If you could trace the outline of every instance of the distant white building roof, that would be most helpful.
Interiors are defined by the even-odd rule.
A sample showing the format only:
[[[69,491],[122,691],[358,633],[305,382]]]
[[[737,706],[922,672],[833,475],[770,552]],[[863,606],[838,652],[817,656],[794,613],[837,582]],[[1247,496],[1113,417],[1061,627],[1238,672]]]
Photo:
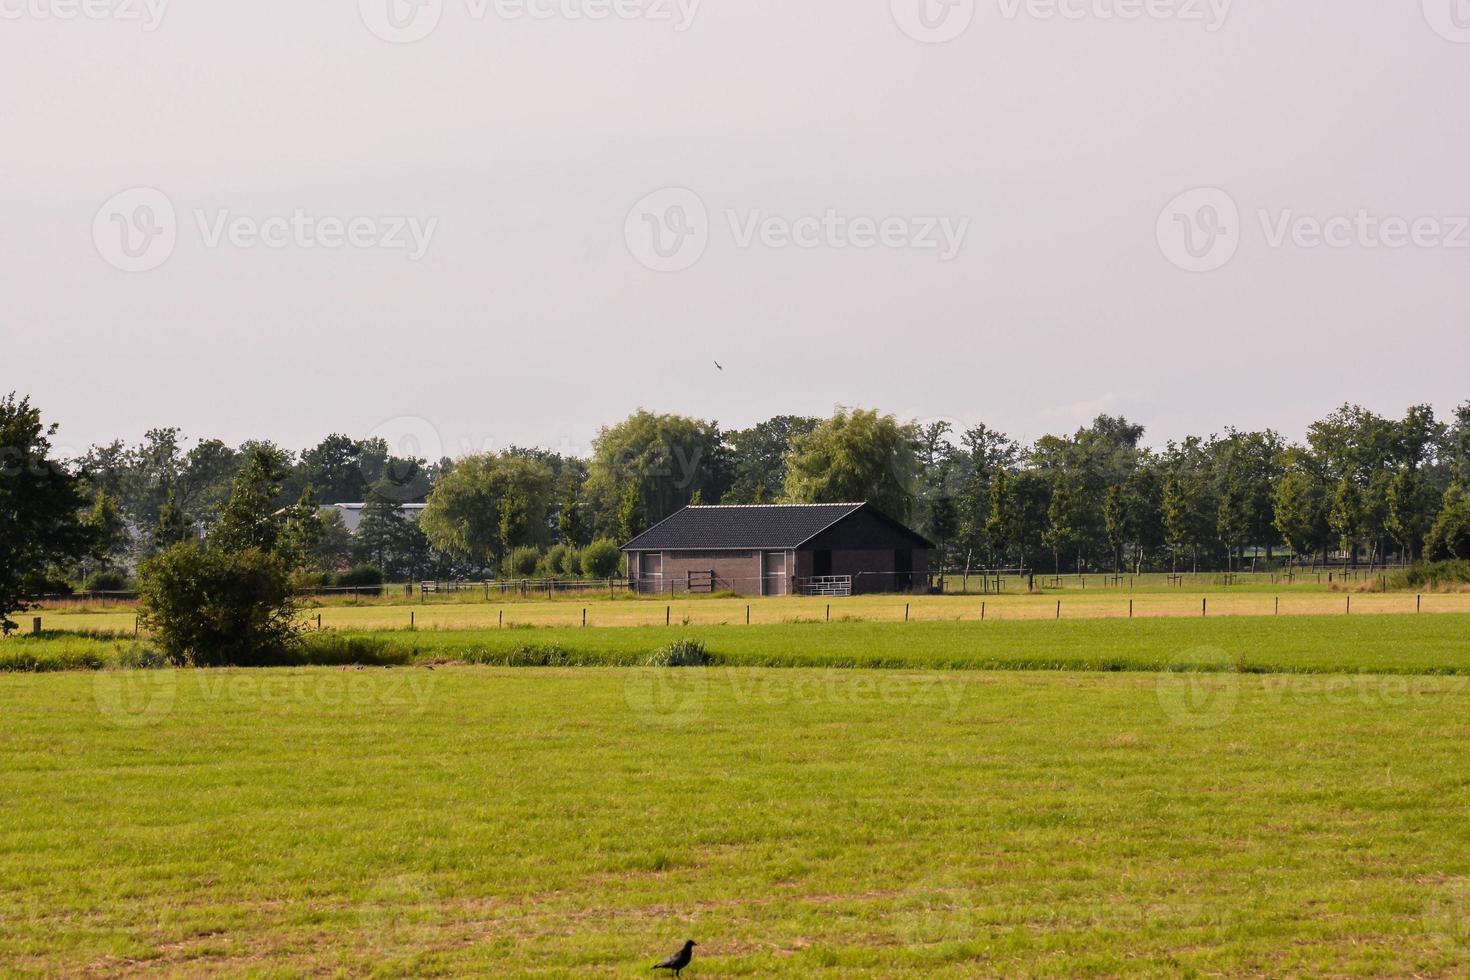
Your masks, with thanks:
[[[336,503],[338,504],[324,506],[322,510],[329,511],[335,510],[342,515],[344,525],[350,533],[356,533],[362,519],[366,503]],[[403,516],[416,522],[426,505],[418,503],[400,504],[398,509]]]

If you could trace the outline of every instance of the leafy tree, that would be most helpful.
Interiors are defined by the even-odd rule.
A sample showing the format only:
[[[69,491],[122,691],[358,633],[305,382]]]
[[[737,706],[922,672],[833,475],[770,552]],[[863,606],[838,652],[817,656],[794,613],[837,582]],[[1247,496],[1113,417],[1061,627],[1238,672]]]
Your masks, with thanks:
[[[288,481],[287,490],[290,495],[299,497],[307,487],[314,488],[317,499],[324,504],[348,503],[365,501],[369,485],[365,469],[365,463],[377,464],[376,456],[365,459],[363,443],[344,435],[332,433],[314,447],[302,453]]]
[[[1288,469],[1276,486],[1273,497],[1274,524],[1296,557],[1318,553],[1330,538],[1326,492],[1318,477],[1309,470],[1301,452],[1288,453]]]
[[[985,527],[987,535],[1004,551],[1014,547],[1018,556],[1019,567],[1025,567],[1025,542],[1022,506],[1007,470],[1001,469],[996,472],[990,488],[989,503],[989,515]]]
[[[308,484],[298,502],[286,509],[280,530],[277,536],[276,551],[292,570],[308,569],[323,571],[318,559],[326,537],[326,526],[320,510],[316,503],[314,489]]]
[[[542,558],[541,552],[533,546],[520,546],[511,550],[505,561],[505,572],[508,576],[518,578],[528,578],[536,574]]]
[[[1219,505],[1214,493],[1208,458],[1201,440],[1191,436],[1181,444],[1170,444],[1164,463],[1162,510],[1166,541],[1174,552],[1173,570],[1177,571],[1177,551],[1184,546],[1191,550],[1194,570],[1198,571],[1201,550],[1216,542]]]
[[[1393,477],[1387,493],[1387,527],[1401,546],[1405,562],[1416,560],[1422,552],[1424,539],[1433,525],[1436,505],[1440,502],[1425,474],[1406,463],[1401,465]]]
[[[545,462],[519,454],[505,453],[470,456],[459,460],[435,488],[418,524],[434,548],[487,569],[498,567],[514,548],[523,546],[544,547],[550,544],[549,506],[554,489],[554,475]]]
[[[581,552],[581,567],[583,574],[589,578],[600,579],[616,576],[621,563],[621,553],[617,543],[608,539],[599,539],[591,544]]]
[[[390,496],[394,491],[393,487],[380,484],[369,490],[351,550],[355,560],[372,564],[394,579],[415,579],[429,564],[430,543],[420,523],[416,523],[404,514],[402,506]]]
[[[298,638],[297,607],[288,565],[275,555],[253,547],[234,549],[214,545],[202,550],[191,543],[177,544],[144,563],[140,570],[140,623],[147,628],[171,664],[191,666],[255,666],[281,662]]]
[[[1424,551],[1425,557],[1431,560],[1470,559],[1470,497],[1459,483],[1454,483],[1445,493],[1440,512],[1426,539]]]
[[[183,510],[178,506],[176,492],[171,488],[160,510],[158,520],[150,533],[154,552],[162,551],[190,539],[191,529]]]
[[[615,426],[602,428],[594,441],[594,453],[588,464],[586,494],[594,510],[593,531],[600,534],[619,534],[622,512],[629,494],[639,495],[643,522],[654,524],[688,504],[697,489],[708,500],[721,500],[730,486],[730,462],[717,424],[679,416],[640,411]]]
[[[1357,566],[1359,547],[1364,537],[1367,518],[1363,492],[1352,471],[1343,472],[1334,489],[1328,519],[1329,526],[1337,537],[1339,547],[1348,553],[1352,565]]]
[[[18,627],[8,616],[29,607],[29,582],[41,578],[53,567],[67,565],[98,553],[99,530],[84,520],[85,500],[82,481],[50,457],[56,425],[44,425],[39,410],[13,393],[0,400],[0,633],[7,634]]]
[[[1055,574],[1060,574],[1060,552],[1078,540],[1077,529],[1072,522],[1073,514],[1072,491],[1065,478],[1060,477],[1054,481],[1051,499],[1047,511],[1047,525],[1043,535],[1044,542],[1053,553]]]
[[[794,416],[776,416],[749,429],[730,432],[726,436],[732,481],[731,487],[724,495],[723,502],[731,504],[754,504],[779,498],[784,488],[787,470],[786,459],[794,440],[811,432],[820,423],[817,419]]]
[[[919,437],[913,426],[900,424],[893,416],[871,411],[845,409],[795,441],[787,461],[786,500],[799,503],[869,502],[897,520],[907,520],[913,509],[919,462],[914,449]]]
[[[235,479],[231,494],[218,523],[210,535],[210,546],[228,551],[258,550],[265,553],[274,553],[284,524],[284,517],[278,505],[282,482],[288,473],[286,455],[270,446],[258,445],[248,451],[245,464]]]

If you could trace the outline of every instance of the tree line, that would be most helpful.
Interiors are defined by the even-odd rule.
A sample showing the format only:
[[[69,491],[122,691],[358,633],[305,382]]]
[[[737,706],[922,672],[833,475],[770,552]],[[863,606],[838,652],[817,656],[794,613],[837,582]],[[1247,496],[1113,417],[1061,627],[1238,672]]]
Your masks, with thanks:
[[[117,441],[42,468],[70,489],[57,506],[77,510],[97,543],[74,562],[47,561],[50,577],[124,576],[179,542],[199,542],[217,535],[244,473],[255,513],[297,516],[296,561],[302,574],[338,575],[353,564],[372,566],[390,579],[493,575],[576,575],[616,568],[616,545],[688,504],[869,501],[930,537],[947,568],[1027,567],[1056,572],[1237,569],[1249,554],[1275,561],[1411,562],[1423,558],[1470,558],[1470,403],[1441,420],[1429,405],[1412,406],[1398,419],[1347,404],[1310,425],[1300,442],[1271,431],[1236,430],[1147,446],[1143,426],[1107,414],[1069,435],[1046,435],[1027,445],[982,424],[959,431],[948,422],[912,423],[873,410],[841,409],[829,418],[779,416],[745,429],[726,430],[714,421],[642,411],[600,430],[586,459],[528,447],[440,460],[396,456],[384,441],[333,434],[299,454],[264,441],[231,447],[216,439],[188,443],[179,428],[154,429],[134,446]],[[38,410],[11,395],[3,411],[11,461],[49,454]],[[356,535],[325,504],[366,503]],[[425,504],[417,522],[403,514],[404,503]]]

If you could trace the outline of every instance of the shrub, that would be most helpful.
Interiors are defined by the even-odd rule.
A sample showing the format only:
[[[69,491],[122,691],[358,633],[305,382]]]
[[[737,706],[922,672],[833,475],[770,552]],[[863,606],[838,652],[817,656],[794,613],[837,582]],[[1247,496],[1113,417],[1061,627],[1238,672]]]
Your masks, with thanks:
[[[697,667],[710,666],[710,657],[704,644],[698,640],[682,639],[662,648],[651,655],[645,665],[652,667]]]
[[[562,575],[572,578],[582,577],[582,553],[573,546],[567,546],[562,556],[562,563],[559,571]]]
[[[120,592],[129,590],[131,583],[125,575],[119,572],[111,571],[99,571],[90,576],[84,584],[84,591],[93,592]]]
[[[345,588],[352,587],[369,587],[382,585],[385,580],[384,573],[377,567],[366,564],[359,564],[348,571],[335,575],[334,582],[336,586]]]
[[[564,544],[556,544],[549,549],[541,561],[539,572],[547,578],[565,575],[566,555],[570,548]]]
[[[541,561],[541,554],[536,548],[529,546],[523,546],[513,550],[505,561],[506,573],[511,576],[524,578],[534,576]]]
[[[1389,589],[1433,589],[1443,586],[1470,583],[1470,561],[1443,561],[1437,562],[1419,563],[1392,575],[1389,580]]]
[[[177,665],[208,666],[231,665],[254,666],[280,662],[287,658],[298,637],[297,612],[289,569],[276,557],[256,549],[201,551],[191,543],[178,544],[145,563],[140,570],[141,623],[153,635],[170,663]]]
[[[608,578],[616,575],[621,563],[621,553],[616,542],[609,539],[598,539],[583,550],[580,557],[581,569],[584,575],[590,578]]]

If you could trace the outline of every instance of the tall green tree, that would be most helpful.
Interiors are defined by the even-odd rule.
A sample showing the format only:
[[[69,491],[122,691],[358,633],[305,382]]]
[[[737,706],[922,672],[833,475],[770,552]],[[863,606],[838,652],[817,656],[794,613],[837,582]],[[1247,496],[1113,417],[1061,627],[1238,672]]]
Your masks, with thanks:
[[[433,491],[418,523],[432,547],[483,569],[497,569],[515,548],[523,547],[546,548],[551,540],[550,510],[556,482],[548,464],[523,454],[506,453],[469,456],[459,460]]]
[[[799,503],[868,502],[895,519],[907,521],[914,509],[920,462],[916,450],[920,435],[914,426],[899,423],[894,417],[873,411],[842,409],[805,436],[796,439],[788,459],[785,499]]]
[[[36,582],[54,568],[63,567],[98,553],[100,533],[85,520],[86,504],[82,480],[52,457],[52,439],[57,426],[44,424],[39,409],[12,393],[0,400],[0,633],[7,634],[18,627],[9,614],[27,609]]]
[[[274,553],[286,519],[279,502],[283,481],[289,473],[287,456],[273,447],[264,444],[254,446],[247,452],[245,464],[234,480],[230,496],[209,538],[211,546],[226,551],[241,551],[253,548],[265,553]]]
[[[594,535],[618,534],[620,509],[629,491],[638,493],[645,521],[652,525],[688,504],[697,490],[705,500],[720,501],[730,486],[730,460],[718,424],[680,416],[639,411],[615,426],[602,428],[594,441],[594,452],[589,463],[585,497],[591,505]]]

